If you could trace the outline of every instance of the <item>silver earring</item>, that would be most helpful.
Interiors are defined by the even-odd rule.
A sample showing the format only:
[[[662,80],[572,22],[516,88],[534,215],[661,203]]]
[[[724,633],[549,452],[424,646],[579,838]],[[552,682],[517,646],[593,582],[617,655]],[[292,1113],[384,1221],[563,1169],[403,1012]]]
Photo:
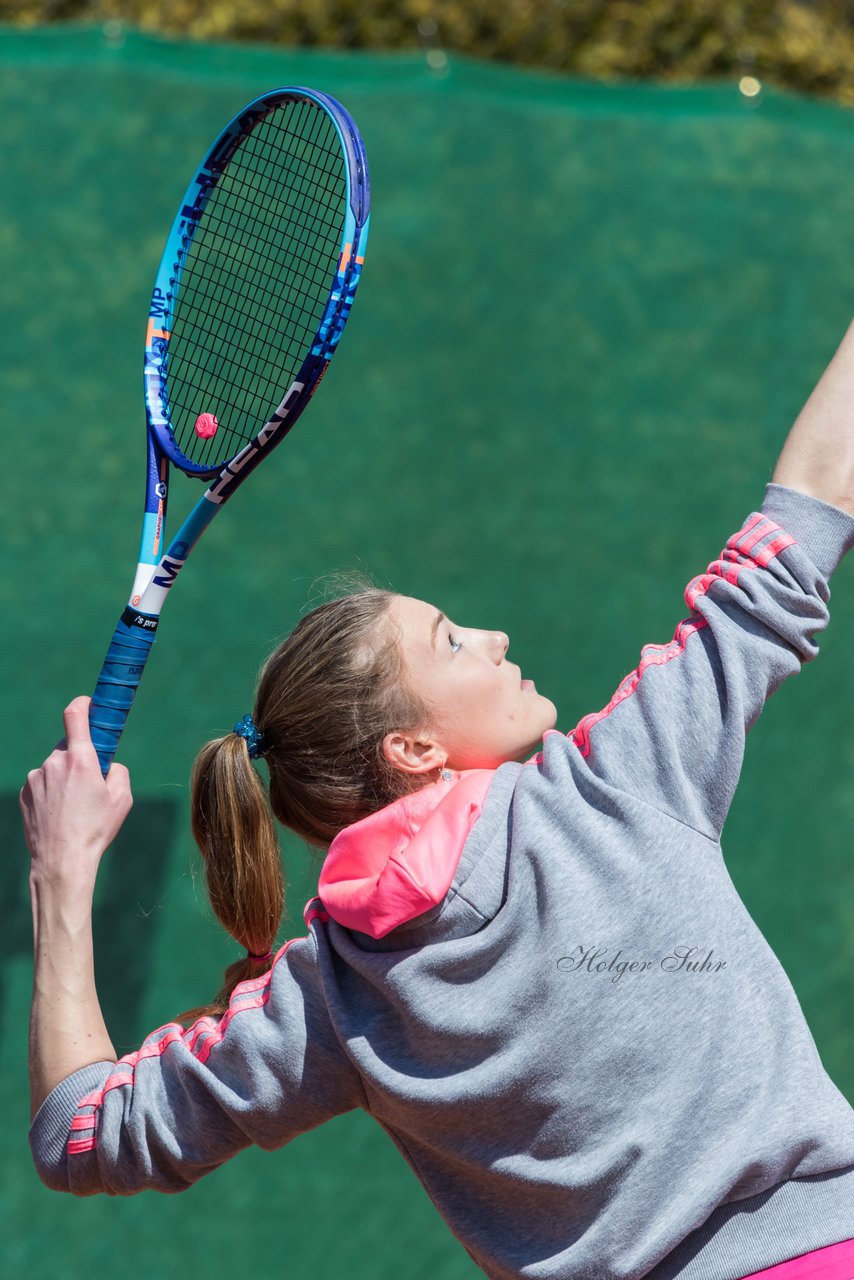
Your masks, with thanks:
[[[440,768],[440,779],[446,781],[450,780],[454,776],[450,770],[444,768]]]

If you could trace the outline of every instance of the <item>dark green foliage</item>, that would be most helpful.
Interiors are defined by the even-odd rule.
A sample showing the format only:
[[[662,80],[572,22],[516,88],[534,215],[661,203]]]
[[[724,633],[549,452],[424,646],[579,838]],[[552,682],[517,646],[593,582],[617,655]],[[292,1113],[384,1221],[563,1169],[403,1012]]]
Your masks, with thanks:
[[[685,82],[708,78],[754,76],[760,81],[854,104],[854,0],[816,0],[815,4],[790,0],[204,0],[0,0],[0,17],[15,24],[32,25],[61,21],[123,22],[143,30],[187,35],[202,40],[248,40],[292,46],[399,49],[424,47],[442,67],[442,50],[540,67],[595,78],[650,78]]]

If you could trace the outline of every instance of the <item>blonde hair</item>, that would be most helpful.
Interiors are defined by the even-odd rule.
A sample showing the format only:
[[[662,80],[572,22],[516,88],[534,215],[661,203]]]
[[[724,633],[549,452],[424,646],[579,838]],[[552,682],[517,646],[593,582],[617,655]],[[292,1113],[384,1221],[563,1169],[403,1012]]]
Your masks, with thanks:
[[[225,929],[249,954],[227,968],[223,985],[213,1004],[180,1015],[179,1022],[224,1013],[235,985],[270,968],[271,959],[253,960],[273,951],[284,908],[285,881],[273,816],[314,847],[325,850],[340,830],[427,783],[427,778],[394,769],[382,751],[383,738],[392,730],[407,731],[429,724],[432,708],[409,689],[399,629],[388,610],[396,594],[378,587],[362,574],[349,574],[346,581],[359,589],[325,602],[307,614],[268,659],[260,672],[252,717],[262,737],[263,754],[269,773],[269,794],[250,759],[246,740],[234,732],[205,744],[194,762],[191,785],[191,827],[203,859],[211,906]]]

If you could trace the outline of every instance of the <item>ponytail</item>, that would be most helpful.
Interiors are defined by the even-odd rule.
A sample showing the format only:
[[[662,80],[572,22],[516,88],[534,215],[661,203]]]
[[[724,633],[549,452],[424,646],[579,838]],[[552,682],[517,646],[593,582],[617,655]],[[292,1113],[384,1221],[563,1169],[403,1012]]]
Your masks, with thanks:
[[[285,883],[276,830],[262,780],[251,764],[245,740],[235,733],[208,742],[196,757],[191,780],[191,822],[193,834],[202,856],[211,905],[222,926],[248,953],[227,968],[221,990],[211,1005],[181,1014],[177,1021],[193,1021],[200,1016],[215,1016],[225,1012],[235,985],[269,970],[284,906]]]
[[[311,610],[266,661],[260,675],[251,719],[263,742],[263,755],[269,774],[269,794],[251,762],[246,739],[236,732],[207,743],[198,755],[192,773],[192,830],[202,855],[213,911],[231,936],[251,954],[228,967],[222,989],[212,1005],[183,1014],[178,1022],[226,1012],[234,986],[269,970],[284,907],[284,878],[273,816],[315,850],[325,851],[339,831],[423,785],[424,779],[394,768],[383,752],[384,736],[391,730],[409,730],[430,722],[433,708],[410,688],[400,629],[389,609],[396,596],[357,573],[339,576],[340,583],[358,588]]]

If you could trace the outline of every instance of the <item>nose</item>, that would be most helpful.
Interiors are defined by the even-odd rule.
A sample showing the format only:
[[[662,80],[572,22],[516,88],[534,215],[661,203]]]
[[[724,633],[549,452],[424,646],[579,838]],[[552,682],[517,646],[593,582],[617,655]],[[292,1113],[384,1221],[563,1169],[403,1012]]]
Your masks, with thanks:
[[[509,638],[504,632],[479,630],[475,629],[472,634],[477,638],[477,645],[483,651],[498,665],[502,660],[509,646]]]
[[[491,639],[494,650],[497,654],[497,663],[501,662],[509,646],[509,637],[504,633],[499,631],[491,633]]]

